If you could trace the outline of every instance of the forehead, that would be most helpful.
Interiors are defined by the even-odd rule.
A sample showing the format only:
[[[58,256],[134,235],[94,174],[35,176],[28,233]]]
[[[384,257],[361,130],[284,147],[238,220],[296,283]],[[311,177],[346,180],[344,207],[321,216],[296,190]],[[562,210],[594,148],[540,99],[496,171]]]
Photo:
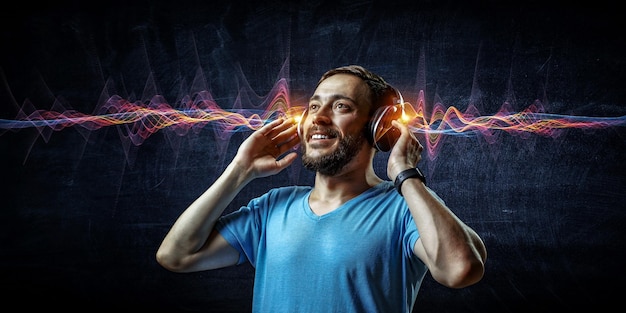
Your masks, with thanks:
[[[314,93],[314,97],[319,98],[331,97],[339,95],[350,98],[359,103],[366,103],[369,98],[370,91],[366,83],[360,78],[354,75],[340,73],[342,74],[336,74],[327,78],[319,83]]]

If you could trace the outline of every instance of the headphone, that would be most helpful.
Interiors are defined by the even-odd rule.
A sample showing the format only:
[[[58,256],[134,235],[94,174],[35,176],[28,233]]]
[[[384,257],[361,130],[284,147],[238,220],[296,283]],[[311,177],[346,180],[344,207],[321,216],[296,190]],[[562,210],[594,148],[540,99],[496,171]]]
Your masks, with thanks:
[[[392,126],[391,121],[399,119],[402,115],[402,109],[404,102],[399,90],[389,85],[379,100],[380,104],[367,126],[367,139],[377,150],[386,152],[391,149],[401,134],[400,130]],[[297,124],[297,133],[301,139],[303,136],[302,124],[308,115],[306,108]]]

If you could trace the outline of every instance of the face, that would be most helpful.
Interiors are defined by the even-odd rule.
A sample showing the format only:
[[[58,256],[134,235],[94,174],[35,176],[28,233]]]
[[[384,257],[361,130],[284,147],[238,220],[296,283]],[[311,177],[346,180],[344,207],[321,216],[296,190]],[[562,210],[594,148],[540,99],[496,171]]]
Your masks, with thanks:
[[[326,79],[319,84],[310,100],[306,118],[303,122],[303,135],[301,147],[303,164],[307,169],[327,175],[334,175],[342,169],[366,146],[365,127],[368,120],[369,102],[369,87],[359,78],[349,74],[336,74]]]

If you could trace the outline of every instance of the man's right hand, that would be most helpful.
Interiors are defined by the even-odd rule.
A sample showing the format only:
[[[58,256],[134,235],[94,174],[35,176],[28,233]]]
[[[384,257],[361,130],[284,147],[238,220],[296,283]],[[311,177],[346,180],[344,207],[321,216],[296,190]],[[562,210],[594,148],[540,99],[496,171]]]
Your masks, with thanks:
[[[293,119],[279,118],[265,125],[251,134],[240,146],[233,162],[242,168],[250,180],[256,178],[270,176],[278,173],[291,164],[297,157],[297,153],[294,151],[287,153],[300,143],[300,139],[297,134],[297,126]]]

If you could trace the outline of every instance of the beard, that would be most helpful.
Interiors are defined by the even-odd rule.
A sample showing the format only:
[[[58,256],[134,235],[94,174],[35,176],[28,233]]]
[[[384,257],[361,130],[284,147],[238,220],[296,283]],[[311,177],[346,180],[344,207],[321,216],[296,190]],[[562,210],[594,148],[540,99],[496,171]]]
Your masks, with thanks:
[[[311,157],[307,155],[306,148],[304,144],[301,145],[302,158],[303,166],[307,169],[328,176],[333,176],[342,170],[358,153],[364,146],[365,138],[365,129],[362,134],[356,136],[354,135],[345,136],[340,140],[338,148],[329,154],[318,157]]]

